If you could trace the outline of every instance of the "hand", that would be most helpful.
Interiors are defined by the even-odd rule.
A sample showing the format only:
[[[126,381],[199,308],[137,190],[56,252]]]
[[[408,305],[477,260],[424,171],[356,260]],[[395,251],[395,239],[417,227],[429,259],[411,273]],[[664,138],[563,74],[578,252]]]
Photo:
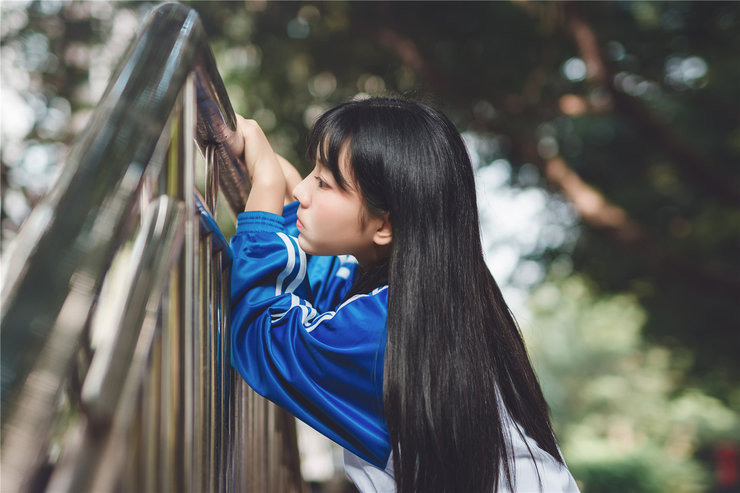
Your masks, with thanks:
[[[270,161],[276,159],[276,156],[264,133],[255,120],[248,120],[239,115],[236,115],[237,127],[237,132],[241,138],[243,143],[244,160],[249,174],[250,180],[254,181],[255,168],[262,164],[264,160]]]
[[[286,186],[286,181],[278,157],[273,150],[261,128],[254,120],[249,120],[237,115],[237,131],[242,137],[244,144],[244,160],[252,183],[252,187],[244,211],[263,211],[278,214],[282,212]]]

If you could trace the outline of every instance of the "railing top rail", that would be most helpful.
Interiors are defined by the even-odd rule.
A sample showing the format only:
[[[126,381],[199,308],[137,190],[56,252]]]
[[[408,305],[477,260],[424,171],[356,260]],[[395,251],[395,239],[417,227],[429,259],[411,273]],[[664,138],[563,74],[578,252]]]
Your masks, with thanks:
[[[195,82],[198,113],[196,139],[200,147],[213,146],[222,191],[234,213],[242,211],[249,190],[246,169],[240,159],[243,150],[235,133],[235,117],[200,20],[195,11],[176,2],[157,6],[149,15],[135,43],[129,48],[87,127],[70,152],[58,181],[48,195],[34,210],[15,239],[5,261],[2,291],[2,399],[4,412],[8,392],[29,370],[73,291],[82,293],[83,304],[91,304],[115,249],[121,242],[121,233],[143,173],[151,158],[184,84],[193,76]]]

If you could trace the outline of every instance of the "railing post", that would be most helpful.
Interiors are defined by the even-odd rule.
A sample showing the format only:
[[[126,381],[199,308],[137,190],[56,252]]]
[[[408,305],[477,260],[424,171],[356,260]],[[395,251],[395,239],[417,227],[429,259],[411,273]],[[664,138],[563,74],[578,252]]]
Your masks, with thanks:
[[[198,226],[192,195],[195,186],[194,163],[195,157],[194,140],[195,136],[194,131],[197,119],[195,77],[192,72],[188,77],[182,92],[183,134],[183,162],[185,169],[183,179],[183,194],[186,210],[184,252],[181,270],[183,278],[182,297],[182,323],[181,327],[183,368],[182,376],[183,382],[183,427],[182,431],[183,441],[183,461],[180,472],[185,484],[181,485],[181,491],[197,491],[193,480],[197,471],[196,464],[195,403],[196,361],[197,323],[199,306],[196,302],[199,278],[197,265],[198,259],[196,251],[198,239]]]
[[[285,457],[296,448],[295,441],[286,447],[286,426],[292,427],[292,418],[254,393],[230,366],[230,250],[214,221],[220,189],[233,212],[242,211],[249,187],[233,113],[196,12],[181,5],[169,3],[155,8],[97,109],[85,134],[76,143],[51,198],[33,213],[17,238],[26,241],[3,290],[2,488],[23,491],[156,491],[269,493],[300,490],[301,480],[284,475]],[[204,200],[200,202],[195,182],[196,143],[204,150],[206,164]],[[106,340],[91,345],[92,333],[108,335]],[[69,424],[63,435],[56,430],[61,421]],[[62,391],[72,380],[72,392]]]

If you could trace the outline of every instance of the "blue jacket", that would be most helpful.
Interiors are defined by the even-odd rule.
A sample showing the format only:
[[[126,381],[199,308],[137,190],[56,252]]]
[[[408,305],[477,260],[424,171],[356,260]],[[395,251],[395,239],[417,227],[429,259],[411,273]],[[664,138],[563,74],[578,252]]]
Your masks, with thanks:
[[[256,392],[286,409],[303,421],[361,458],[381,468],[386,466],[390,453],[390,444],[382,404],[383,366],[387,332],[387,286],[342,302],[355,278],[357,263],[352,257],[307,257],[297,244],[296,214],[298,203],[293,203],[285,207],[282,216],[261,212],[239,213],[236,235],[232,238],[233,261],[231,279],[231,357],[233,366]]]

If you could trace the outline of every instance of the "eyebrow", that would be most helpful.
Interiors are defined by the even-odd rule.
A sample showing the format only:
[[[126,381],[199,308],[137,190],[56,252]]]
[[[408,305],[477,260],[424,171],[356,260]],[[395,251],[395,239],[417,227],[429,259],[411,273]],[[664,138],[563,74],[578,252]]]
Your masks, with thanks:
[[[336,183],[340,190],[348,191],[357,192],[357,188],[353,184],[352,180],[346,178],[341,170],[341,163],[338,163],[340,168],[339,170],[339,174],[342,180],[341,184],[339,183],[334,174],[325,164],[322,160],[320,156],[317,156],[315,165],[322,170],[328,171],[331,176],[332,180]]]

